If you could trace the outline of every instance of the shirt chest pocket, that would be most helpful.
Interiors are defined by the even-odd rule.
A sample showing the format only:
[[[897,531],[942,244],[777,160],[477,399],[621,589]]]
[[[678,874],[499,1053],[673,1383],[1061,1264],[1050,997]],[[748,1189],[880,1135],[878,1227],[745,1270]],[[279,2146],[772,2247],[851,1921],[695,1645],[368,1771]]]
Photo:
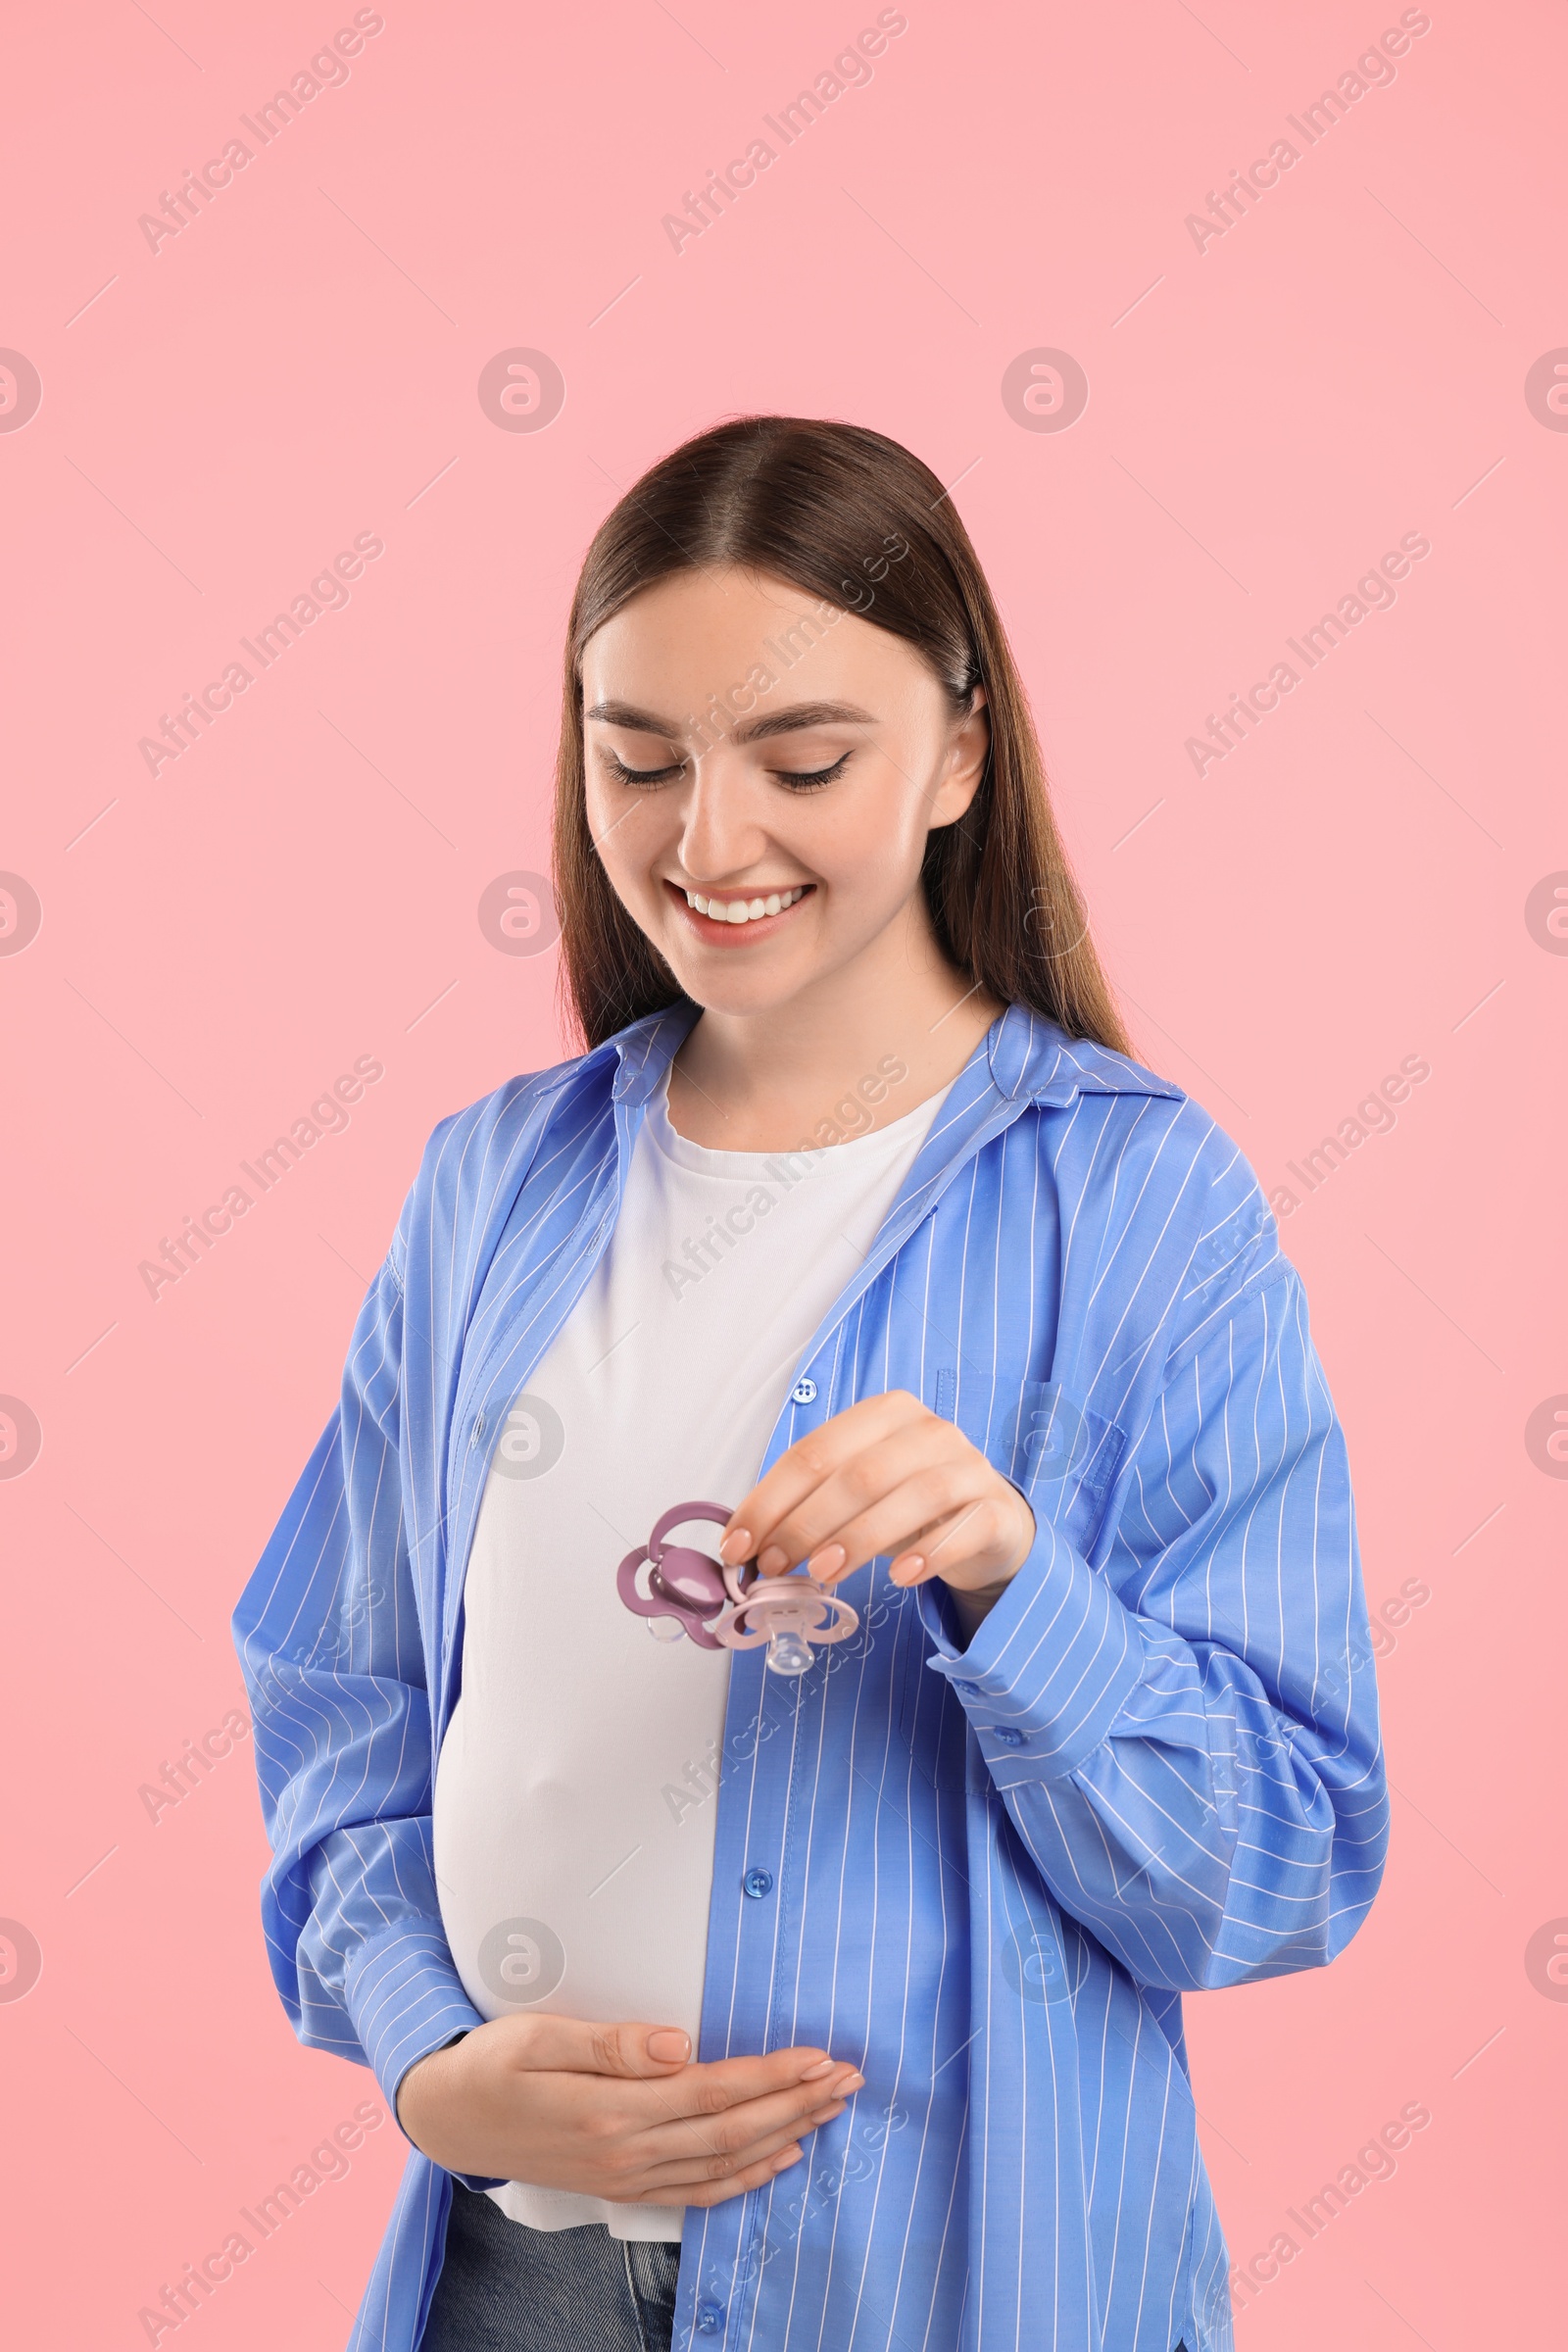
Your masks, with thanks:
[[[1005,1383],[962,1369],[941,1368],[931,1376],[924,1400],[932,1410],[955,1422],[1000,1472],[1024,1493],[1039,1525],[1052,1524],[1078,1551],[1089,1554],[1099,1536],[1126,1441],[1122,1429],[1080,1401],[1059,1382]],[[943,1677],[926,1665],[933,1651],[914,1608],[909,1609],[899,1631],[903,1649],[898,1676],[900,1731],[921,1774],[939,1788],[986,1788],[990,1776],[969,1732],[966,1713]]]

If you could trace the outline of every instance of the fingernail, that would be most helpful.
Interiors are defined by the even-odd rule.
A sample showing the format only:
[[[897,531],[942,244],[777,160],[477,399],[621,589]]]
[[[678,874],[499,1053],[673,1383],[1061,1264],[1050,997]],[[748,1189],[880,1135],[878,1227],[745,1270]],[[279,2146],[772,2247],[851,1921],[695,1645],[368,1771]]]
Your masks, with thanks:
[[[762,1574],[775,1574],[790,1565],[787,1552],[776,1544],[770,1544],[760,1553],[758,1564]]]
[[[862,2074],[857,2072],[844,2080],[838,2086],[839,2092],[846,2095],[863,2087],[865,2079]]]
[[[833,2071],[836,2063],[830,2058],[824,2058],[804,2071],[799,2080],[806,2081],[817,2080]]]
[[[903,1585],[914,1581],[923,1573],[925,1562],[922,1555],[912,1553],[902,1556],[890,1565],[890,1580]]]
[[[662,2029],[650,2033],[645,2039],[648,2055],[659,2061],[684,2060],[689,2056],[691,2047],[690,2037],[683,2030]]]
[[[730,1564],[738,1564],[750,1556],[753,1541],[749,1531],[742,1527],[735,1527],[722,1541],[719,1546],[720,1557]]]
[[[832,1544],[809,1557],[807,1562],[807,1574],[814,1579],[832,1575],[842,1568],[847,1558],[847,1551],[842,1544]]]

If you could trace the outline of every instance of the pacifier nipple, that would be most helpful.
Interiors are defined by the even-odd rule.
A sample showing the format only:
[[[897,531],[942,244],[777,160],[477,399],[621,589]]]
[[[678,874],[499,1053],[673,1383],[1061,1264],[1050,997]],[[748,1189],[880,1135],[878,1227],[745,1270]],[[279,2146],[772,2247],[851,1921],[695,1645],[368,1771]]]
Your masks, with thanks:
[[[768,1642],[766,1665],[769,1670],[784,1676],[798,1676],[808,1671],[812,1663],[811,1647],[801,1633],[793,1629],[783,1629],[773,1634]]]

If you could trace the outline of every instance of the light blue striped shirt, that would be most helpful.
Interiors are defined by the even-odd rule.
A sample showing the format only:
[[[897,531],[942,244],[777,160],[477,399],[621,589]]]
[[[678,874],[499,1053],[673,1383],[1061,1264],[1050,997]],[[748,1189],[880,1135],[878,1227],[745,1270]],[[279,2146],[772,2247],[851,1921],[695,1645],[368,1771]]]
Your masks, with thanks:
[[[901,1388],[953,1419],[1031,1499],[1038,1541],[966,1647],[939,1584],[895,1589],[881,1560],[856,1581],[862,1629],[796,1683],[766,1673],[760,1651],[734,1655],[722,1749],[699,2058],[814,2042],[860,2066],[866,2086],[772,2184],[686,2215],[673,2340],[677,2352],[1174,2352],[1231,2345],[1226,2250],[1203,2167],[1183,2043],[1180,1995],[1327,1963],[1347,1944],[1375,1896],[1387,1842],[1387,1800],[1346,1446],[1310,1337],[1303,1291],[1244,1155],[1180,1089],[1015,1005],[996,1022],[956,1082],[869,1253],[809,1343],[763,1461],[863,1396]],[[354,1333],[340,1400],[234,1613],[272,1851],[262,1905],[272,1975],[301,2040],[372,2066],[388,2100],[415,2060],[479,2022],[446,1948],[430,1856],[433,1767],[459,1690],[463,1580],[497,1434],[584,1286],[612,1227],[644,1104],[695,1015],[684,1004],[548,1072],[516,1079],[437,1127]],[[414,2352],[438,2272],[452,2179],[414,2149],[356,2327],[352,2352]]]

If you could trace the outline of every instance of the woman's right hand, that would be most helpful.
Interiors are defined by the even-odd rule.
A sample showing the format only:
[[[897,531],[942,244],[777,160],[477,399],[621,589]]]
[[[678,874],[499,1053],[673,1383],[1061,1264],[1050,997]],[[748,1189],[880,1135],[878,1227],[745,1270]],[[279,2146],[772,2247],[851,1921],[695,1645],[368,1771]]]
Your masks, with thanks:
[[[516,2180],[618,2202],[708,2207],[762,2184],[801,2157],[800,2136],[838,2115],[863,2079],[852,2064],[836,2062],[818,2047],[788,2047],[760,2056],[692,2064],[688,2034],[634,2022],[604,2025],[535,2013],[494,2019],[416,2062],[401,2080],[396,2116],[407,2136],[431,2160],[454,2173]]]

